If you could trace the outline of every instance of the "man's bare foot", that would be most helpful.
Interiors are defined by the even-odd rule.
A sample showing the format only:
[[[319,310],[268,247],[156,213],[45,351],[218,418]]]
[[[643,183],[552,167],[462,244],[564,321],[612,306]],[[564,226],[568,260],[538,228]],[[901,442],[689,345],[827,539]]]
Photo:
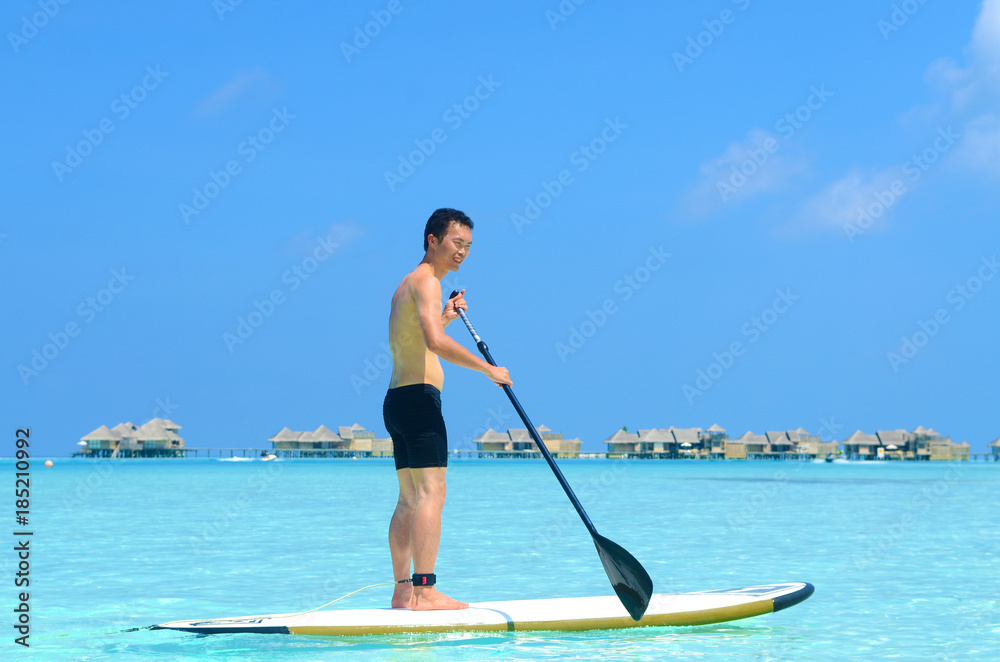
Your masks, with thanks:
[[[413,600],[414,598],[412,585],[408,583],[400,584],[397,583],[395,587],[391,602],[391,607],[395,609],[398,608],[409,608],[413,607]]]
[[[468,608],[470,604],[457,601],[441,593],[432,587],[415,587],[412,589],[414,598],[412,606],[412,610],[455,610]]]

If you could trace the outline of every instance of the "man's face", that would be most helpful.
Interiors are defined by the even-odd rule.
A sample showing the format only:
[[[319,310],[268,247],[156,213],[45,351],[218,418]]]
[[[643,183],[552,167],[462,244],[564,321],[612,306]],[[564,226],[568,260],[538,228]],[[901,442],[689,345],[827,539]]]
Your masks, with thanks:
[[[457,270],[468,254],[471,246],[471,230],[466,226],[452,221],[449,226],[437,252],[440,259],[446,263],[449,270]]]

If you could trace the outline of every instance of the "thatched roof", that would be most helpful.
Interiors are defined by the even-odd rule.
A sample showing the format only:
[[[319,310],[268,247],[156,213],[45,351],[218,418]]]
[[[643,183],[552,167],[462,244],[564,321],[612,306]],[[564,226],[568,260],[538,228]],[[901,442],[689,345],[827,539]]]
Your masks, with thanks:
[[[671,426],[669,430],[678,444],[687,443],[694,445],[700,444],[701,440],[698,434],[701,430],[700,428],[692,428],[682,429]]]
[[[148,421],[136,430],[135,439],[144,441],[155,440],[162,440],[166,439],[166,430],[153,421]]]
[[[527,429],[528,428],[512,428],[507,431],[511,440],[517,442],[528,442],[533,441]]]
[[[628,432],[619,428],[611,437],[604,440],[604,443],[633,443],[639,441],[639,434]]]
[[[638,441],[645,443],[660,443],[658,442],[674,443],[675,439],[668,429],[658,429],[654,428],[647,430],[639,430],[638,437]]]
[[[505,443],[510,440],[509,435],[496,431],[490,428],[488,430],[478,437],[473,440],[476,443]]]
[[[914,434],[926,434],[928,431],[921,425],[920,425],[911,432]]]
[[[768,441],[767,437],[763,435],[758,435],[749,431],[748,431],[734,441],[738,443],[749,443],[760,444],[767,443]]]
[[[164,429],[176,431],[182,427],[169,419],[155,418],[151,420],[158,422]]]
[[[361,431],[365,431],[365,428],[356,423],[351,426],[339,426],[338,429],[339,438],[346,440],[353,439],[354,437],[354,432]]]
[[[908,440],[908,433],[904,430],[877,430],[876,435],[883,446],[895,445],[898,447],[906,445]]]
[[[322,424],[311,433],[310,441],[318,442],[339,441],[343,439],[324,425]]]
[[[114,441],[120,439],[120,435],[103,425],[81,438],[81,441]]]
[[[800,435],[809,435],[808,431],[801,427],[794,431]]]
[[[130,422],[126,422],[124,423],[120,423],[113,428],[111,430],[119,435],[119,437],[135,437],[136,426]]]
[[[272,442],[297,441],[303,433],[299,432],[293,432],[287,427],[285,427],[267,441]]]
[[[790,443],[789,435],[784,431],[767,431],[765,435],[769,443],[774,444],[786,444]]]
[[[717,424],[713,423],[713,425],[707,429],[707,432],[714,433],[724,433],[727,431]]]
[[[990,447],[1000,447],[1000,437],[997,438],[997,439],[987,445]]]
[[[864,433],[858,430],[841,443],[848,444],[875,445],[879,445],[879,441],[877,436]]]

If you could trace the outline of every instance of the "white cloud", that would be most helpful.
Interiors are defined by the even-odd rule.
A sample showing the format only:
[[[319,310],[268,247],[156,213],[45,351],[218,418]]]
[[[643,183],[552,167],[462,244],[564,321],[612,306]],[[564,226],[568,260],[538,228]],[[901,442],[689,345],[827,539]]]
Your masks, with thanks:
[[[850,237],[851,227],[862,232],[872,229],[884,229],[888,213],[909,192],[901,169],[895,168],[867,173],[855,168],[849,171],[846,175],[832,183],[804,203],[799,214],[783,231],[787,234],[800,234],[806,231],[818,231],[837,230],[846,232]]]
[[[975,112],[969,109],[975,104],[991,100],[1000,82],[1000,0],[985,0],[974,27],[970,44],[966,50],[968,65],[963,67],[955,59],[945,58],[934,61],[926,70],[925,81],[950,98],[951,110],[917,105],[901,115],[903,122],[933,120],[948,128],[945,137],[952,135],[951,124],[961,124],[961,140],[953,149],[950,142],[936,138],[927,149],[938,155],[950,150],[949,163],[1000,178],[1000,120],[993,113],[966,120]],[[909,193],[927,168],[912,159],[899,168],[865,171],[855,168],[807,200],[791,223],[780,230],[785,234],[801,234],[808,231],[842,231],[851,239],[870,230],[885,230],[895,205]]]
[[[354,220],[343,222],[333,222],[326,228],[318,232],[311,226],[289,237],[276,248],[279,253],[291,259],[299,259],[304,256],[311,254],[317,245],[331,246],[336,245],[336,252],[341,252],[356,239],[365,235],[366,230]]]
[[[978,63],[995,73],[1000,69],[1000,0],[985,0],[982,10],[974,28],[971,49]]]
[[[699,167],[700,177],[698,182],[685,197],[683,203],[688,212],[698,215],[707,215],[717,210],[727,203],[744,200],[757,195],[777,190],[786,185],[791,177],[807,170],[806,162],[783,153],[784,146],[781,140],[763,129],[755,128],[749,132],[744,140],[731,143],[720,156],[705,162]]]
[[[257,68],[250,71],[240,73],[236,76],[219,87],[199,102],[195,112],[200,115],[214,114],[223,111],[249,91],[271,80],[271,76],[263,68]]]
[[[1000,0],[986,0],[974,26],[970,43],[966,49],[968,65],[964,68],[953,58],[944,58],[934,61],[927,70],[925,77],[928,83],[940,89],[951,96],[953,109],[961,110],[978,100],[995,95],[1000,78]]]
[[[971,170],[984,173],[995,178],[1000,178],[1000,118],[993,114],[986,114],[966,123],[964,130],[963,139],[951,158],[953,163],[961,167]]]

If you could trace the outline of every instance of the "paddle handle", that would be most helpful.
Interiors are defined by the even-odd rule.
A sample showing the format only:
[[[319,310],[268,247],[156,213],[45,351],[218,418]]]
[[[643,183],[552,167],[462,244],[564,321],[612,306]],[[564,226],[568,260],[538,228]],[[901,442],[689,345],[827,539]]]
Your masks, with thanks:
[[[536,445],[540,451],[584,523],[593,536],[599,535],[595,527],[549,451],[510,387],[511,386],[503,385],[504,390]],[[455,308],[470,332],[485,360],[491,365],[499,367],[493,358],[486,343],[482,341],[463,309]],[[449,301],[458,295],[460,291],[454,290],[449,297]]]

